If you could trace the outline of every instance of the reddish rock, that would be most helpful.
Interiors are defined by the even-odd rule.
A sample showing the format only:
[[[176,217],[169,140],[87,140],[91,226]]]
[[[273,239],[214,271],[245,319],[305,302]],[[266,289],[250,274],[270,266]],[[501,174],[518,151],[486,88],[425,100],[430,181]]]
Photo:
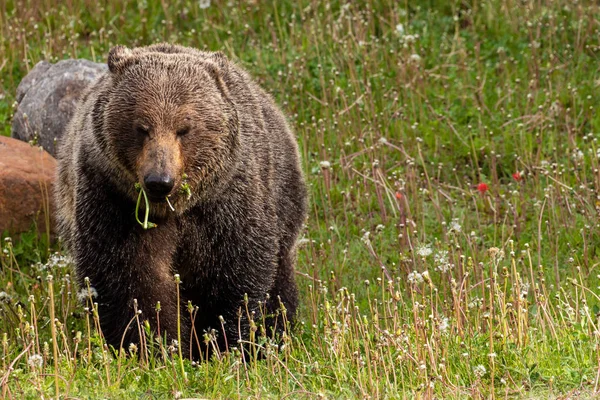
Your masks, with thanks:
[[[49,210],[53,210],[53,201],[52,188],[55,174],[56,162],[52,156],[38,147],[32,146],[16,139],[0,136],[0,233],[7,231],[13,235],[29,230],[36,221],[39,232],[46,232],[46,222],[49,216]],[[54,225],[51,221],[51,235],[54,231]]]

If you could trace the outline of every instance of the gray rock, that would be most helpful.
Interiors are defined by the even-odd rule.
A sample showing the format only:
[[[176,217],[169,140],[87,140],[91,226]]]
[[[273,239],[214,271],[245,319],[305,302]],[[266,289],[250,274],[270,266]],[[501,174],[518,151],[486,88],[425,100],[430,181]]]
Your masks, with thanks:
[[[95,63],[84,59],[69,59],[53,64],[41,60],[21,82],[17,89],[16,98],[18,105],[12,123],[12,137],[25,141],[33,140],[37,136],[38,143],[51,154],[55,155],[55,144],[62,135],[68,122],[72,116],[78,99],[85,88],[107,70],[106,64]]]
[[[37,63],[32,71],[24,77],[17,88],[16,95],[16,100],[19,104],[23,98],[32,85],[34,85],[42,79],[47,71],[52,65],[52,64],[46,61],[41,61]]]

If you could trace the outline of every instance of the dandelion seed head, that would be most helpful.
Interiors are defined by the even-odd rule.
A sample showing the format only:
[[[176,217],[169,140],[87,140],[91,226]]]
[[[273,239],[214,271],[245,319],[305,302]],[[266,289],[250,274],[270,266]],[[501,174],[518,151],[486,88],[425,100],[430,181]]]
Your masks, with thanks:
[[[460,233],[462,228],[461,226],[456,219],[453,219],[450,223],[450,224],[449,228],[451,232],[458,233]]]
[[[504,257],[504,251],[496,247],[492,247],[488,249],[488,253],[491,259],[495,261],[499,261],[503,259]]]
[[[410,59],[411,62],[418,63],[421,61],[421,57],[418,54],[414,53],[415,54],[411,54]]]
[[[409,273],[407,278],[409,283],[422,283],[424,280],[422,275],[416,271],[412,271],[414,272]]]
[[[41,367],[43,363],[43,359],[42,355],[38,354],[32,354],[28,359],[28,365],[32,368],[39,368]]]
[[[11,299],[11,297],[7,292],[3,291],[1,291],[0,294],[0,303],[9,303]]]
[[[429,245],[421,245],[417,250],[417,255],[418,255],[425,258],[432,254],[433,251]]]
[[[439,327],[440,332],[444,333],[448,330],[449,326],[449,319],[446,317],[444,317],[440,323],[438,329]]]
[[[414,43],[416,40],[416,36],[414,35],[405,35],[404,38],[404,42],[407,44]]]
[[[80,303],[84,303],[87,299],[91,297],[92,299],[97,297],[98,296],[98,292],[97,291],[94,287],[90,286],[89,287],[89,291],[88,288],[82,288],[77,294],[77,299]]]
[[[361,239],[364,243],[368,243],[370,242],[369,235],[370,237],[370,232],[368,231],[366,231],[363,235]]]
[[[319,164],[322,169],[329,169],[331,167],[331,163],[330,162],[325,160],[326,161],[321,161]]]
[[[449,261],[448,251],[444,250],[440,251],[438,251],[434,256],[434,261],[436,265],[436,269],[443,273],[447,273],[453,266]]]
[[[476,366],[473,369],[474,374],[479,378],[483,377],[486,373],[487,372],[486,367],[480,364]]]

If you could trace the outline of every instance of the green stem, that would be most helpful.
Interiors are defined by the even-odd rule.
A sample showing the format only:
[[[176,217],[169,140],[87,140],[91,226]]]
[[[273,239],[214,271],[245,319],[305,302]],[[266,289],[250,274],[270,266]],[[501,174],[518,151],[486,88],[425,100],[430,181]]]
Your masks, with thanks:
[[[157,226],[157,225],[149,221],[148,222],[149,217],[149,213],[150,205],[146,194],[144,190],[140,184],[139,191],[140,191],[138,196],[135,213],[136,221],[145,229],[153,228]],[[141,202],[142,194],[145,201],[145,213],[144,222],[140,221],[139,216],[139,207]]]
[[[175,274],[175,279],[177,290],[177,335],[178,345],[179,361],[183,379],[187,384],[187,379],[183,363],[182,349],[181,332],[180,297],[180,290],[179,286],[181,282],[179,274]]]
[[[168,197],[165,197],[168,204],[171,210],[174,212],[176,211],[172,204],[171,203]]]

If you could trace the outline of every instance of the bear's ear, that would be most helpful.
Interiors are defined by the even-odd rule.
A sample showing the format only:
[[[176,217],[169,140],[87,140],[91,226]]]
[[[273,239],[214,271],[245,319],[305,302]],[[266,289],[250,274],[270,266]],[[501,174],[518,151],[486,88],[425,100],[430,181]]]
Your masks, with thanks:
[[[229,98],[229,92],[226,80],[227,80],[228,68],[226,63],[219,62],[220,60],[214,60],[218,62],[214,62],[212,60],[206,63],[205,64],[205,68],[208,73],[214,80],[218,88],[225,98]]]
[[[207,72],[214,80],[225,101],[226,105],[227,124],[232,137],[237,137],[239,133],[239,121],[236,107],[230,95],[229,86],[232,78],[228,60],[224,54],[220,52],[214,52],[208,59],[209,61],[204,64]]]
[[[114,74],[121,73],[124,69],[133,55],[132,51],[126,47],[121,45],[119,45],[112,48],[109,52],[108,59],[108,63],[109,71]]]
[[[210,54],[209,59],[215,63],[220,69],[228,69],[228,60],[224,53],[220,51],[215,51],[217,52],[208,53]]]

